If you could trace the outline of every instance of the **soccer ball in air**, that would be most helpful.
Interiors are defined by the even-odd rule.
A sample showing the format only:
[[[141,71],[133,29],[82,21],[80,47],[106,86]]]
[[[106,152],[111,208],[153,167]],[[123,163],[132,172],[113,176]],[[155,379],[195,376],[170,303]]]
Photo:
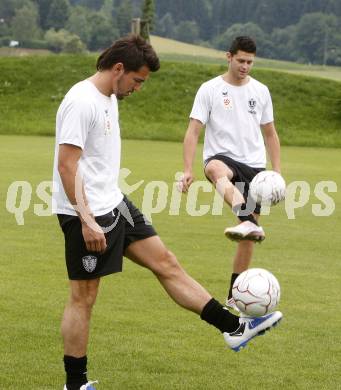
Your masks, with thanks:
[[[241,312],[249,316],[254,317],[262,316],[274,310],[274,308],[278,305],[280,298],[280,286],[275,276],[267,270],[259,268],[252,268],[245,271],[238,276],[233,285],[232,295],[238,308],[239,308]]]
[[[268,170],[259,172],[253,179],[250,184],[250,194],[253,200],[257,203],[268,205],[272,206],[285,199],[286,184],[282,176],[278,172]]]

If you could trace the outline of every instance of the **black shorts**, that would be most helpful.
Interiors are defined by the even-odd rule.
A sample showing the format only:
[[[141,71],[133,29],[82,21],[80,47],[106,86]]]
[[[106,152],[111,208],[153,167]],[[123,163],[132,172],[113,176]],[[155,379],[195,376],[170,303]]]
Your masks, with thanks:
[[[84,240],[80,221],[77,216],[58,214],[59,222],[64,234],[65,240],[65,255],[68,274],[70,280],[82,280],[98,278],[106,275],[122,271],[123,256],[127,247],[133,242],[153,236],[158,235],[154,229],[145,218],[138,208],[125,196],[121,203],[113,211],[101,216],[95,217],[96,222],[103,228],[108,231],[105,234],[107,245],[106,251],[102,254],[95,252],[89,252],[86,248]]]
[[[222,161],[225,165],[229,167],[233,173],[233,178],[232,176],[231,182],[235,185],[240,182],[242,187],[243,185],[243,190],[241,191],[246,202],[248,201],[249,187],[250,183],[256,174],[260,172],[265,170],[265,168],[254,168],[247,165],[243,163],[238,162],[226,156],[218,154],[209,158],[205,161],[205,168],[210,160],[217,160]],[[261,204],[257,204],[253,213],[260,214],[261,208]],[[237,184],[238,189],[240,184]],[[209,178],[206,179],[210,180]]]

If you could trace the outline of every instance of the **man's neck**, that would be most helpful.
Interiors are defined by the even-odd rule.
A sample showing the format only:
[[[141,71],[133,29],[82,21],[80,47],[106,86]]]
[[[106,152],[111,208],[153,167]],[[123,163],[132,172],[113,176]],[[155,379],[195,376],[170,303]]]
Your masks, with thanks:
[[[224,81],[225,81],[230,84],[236,86],[242,86],[247,84],[250,80],[250,76],[248,76],[242,79],[239,79],[235,78],[229,71],[222,75]]]
[[[104,72],[97,72],[92,76],[87,79],[91,82],[92,82],[99,91],[101,93],[106,96],[110,97],[113,93],[112,87],[110,83],[109,82],[107,74]]]

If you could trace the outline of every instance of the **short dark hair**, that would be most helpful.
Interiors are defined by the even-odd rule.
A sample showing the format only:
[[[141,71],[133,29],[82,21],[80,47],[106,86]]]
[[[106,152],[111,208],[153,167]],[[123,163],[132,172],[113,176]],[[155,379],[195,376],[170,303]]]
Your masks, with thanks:
[[[141,37],[136,35],[128,35],[117,40],[99,56],[96,66],[97,70],[100,71],[111,69],[116,63],[123,63],[124,67],[126,71],[138,71],[143,66],[147,66],[151,72],[157,71],[160,67],[159,59],[152,46],[145,40]]]
[[[233,55],[237,53],[239,49],[240,50],[249,53],[256,53],[256,44],[254,39],[248,36],[237,36],[233,41],[228,51]]]

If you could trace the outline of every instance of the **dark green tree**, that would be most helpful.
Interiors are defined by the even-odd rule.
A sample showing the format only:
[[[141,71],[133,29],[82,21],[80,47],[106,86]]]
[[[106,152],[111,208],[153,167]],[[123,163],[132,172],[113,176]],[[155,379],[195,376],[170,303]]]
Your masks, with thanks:
[[[100,12],[93,12],[89,17],[87,22],[89,26],[90,30],[90,38],[88,42],[88,50],[100,50],[104,49],[112,44],[119,36],[119,32],[112,22],[107,18]]]
[[[38,4],[39,16],[39,21],[40,27],[44,30],[46,30],[48,27],[47,23],[48,19],[49,10],[50,10],[51,1],[49,0],[36,0],[37,6]]]
[[[84,6],[91,9],[98,10],[103,6],[103,4],[104,0],[81,0],[80,3],[80,5]]]
[[[170,38],[174,38],[175,26],[174,21],[171,14],[168,12],[159,20],[157,20],[156,27],[156,34],[161,36],[164,37]]]
[[[49,13],[48,13],[46,25],[51,28],[60,29],[64,27],[69,17],[70,13],[70,5],[68,0],[52,0],[49,10]]]
[[[79,53],[85,52],[85,46],[78,36],[64,29],[61,29],[57,31],[54,29],[49,29],[45,34],[45,40],[48,44],[50,49],[56,52]]]
[[[299,20],[302,13],[303,5],[303,1],[292,0],[288,0],[284,1],[280,0],[263,0],[254,4],[254,8],[255,12],[249,15],[249,20],[257,24],[261,27],[263,31],[270,33],[275,28],[281,28],[285,27],[289,25],[296,24]]]
[[[296,41],[295,43],[296,37],[296,32],[297,28],[295,24],[291,26],[288,26],[282,29],[278,28],[274,29],[271,35],[271,41],[273,45],[273,51],[271,57],[273,58],[287,60],[295,61],[298,55]]]
[[[104,0],[102,5],[100,9],[100,11],[103,15],[111,20],[113,20],[113,16],[114,4],[113,0]]]
[[[17,9],[11,23],[13,38],[19,41],[25,41],[35,39],[39,37],[39,31],[38,20],[39,16],[37,6],[31,2],[27,2],[22,8]]]
[[[8,37],[10,33],[10,31],[9,27],[5,21],[4,19],[0,19],[0,37]]]
[[[133,9],[132,5],[131,0],[125,0],[117,9],[115,15],[115,25],[116,23],[118,29],[121,36],[128,34],[131,30],[131,22],[133,14]]]
[[[327,15],[317,12],[313,13],[305,14],[300,20],[297,26],[296,40],[301,62],[308,62],[322,64],[326,62],[333,37],[337,32],[338,23],[337,18],[333,15]]]
[[[330,13],[328,14],[333,14],[339,17],[341,17],[341,1],[339,0],[329,0],[327,8],[326,7],[326,12]]]
[[[246,35],[250,36],[255,39],[257,46],[257,53],[262,56],[271,57],[271,51],[272,47],[271,42],[267,37],[263,30],[255,23],[251,23],[241,24],[237,23],[228,28],[224,33],[217,37],[214,41],[214,45],[218,48],[222,50],[227,50],[235,37],[237,36]]]
[[[195,43],[199,38],[199,28],[196,22],[194,21],[183,21],[178,24],[178,25],[175,30],[175,38],[180,41],[190,43]]]
[[[149,33],[154,30],[155,25],[154,24],[155,7],[154,0],[144,0],[143,6],[142,9],[142,14],[141,18],[143,23],[141,27],[141,36],[146,39],[149,40]]]
[[[23,7],[27,2],[27,0],[0,0],[0,18],[2,18],[7,22],[8,22],[14,17],[16,10]]]
[[[207,0],[197,0],[194,4],[197,8],[196,12],[197,14],[195,21],[197,22],[199,28],[199,32],[200,38],[204,40],[208,40],[212,36],[212,32],[214,29],[214,27],[211,21],[212,21],[212,8],[211,1]]]
[[[91,28],[89,22],[88,24],[88,19],[90,16],[91,11],[84,7],[80,6],[72,7],[70,15],[68,20],[65,26],[68,31],[80,37],[80,38],[85,44],[89,43],[91,35]]]

